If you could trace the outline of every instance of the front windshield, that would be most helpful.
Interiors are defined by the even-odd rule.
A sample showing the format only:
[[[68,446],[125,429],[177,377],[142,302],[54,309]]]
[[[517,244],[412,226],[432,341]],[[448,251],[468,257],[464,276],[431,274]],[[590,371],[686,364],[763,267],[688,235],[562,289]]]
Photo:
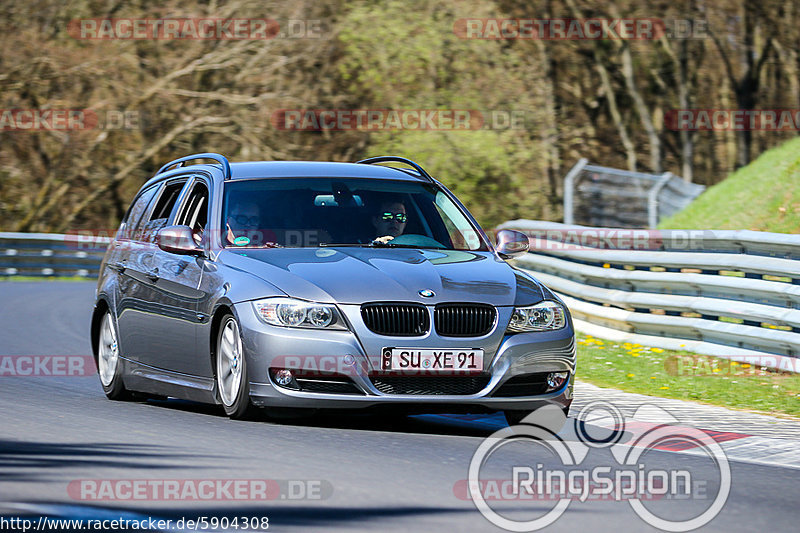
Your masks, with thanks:
[[[486,248],[476,229],[446,194],[430,183],[349,178],[299,178],[279,179],[268,178],[225,182],[222,225],[222,241],[225,247],[247,248],[345,246],[406,247],[478,251]]]

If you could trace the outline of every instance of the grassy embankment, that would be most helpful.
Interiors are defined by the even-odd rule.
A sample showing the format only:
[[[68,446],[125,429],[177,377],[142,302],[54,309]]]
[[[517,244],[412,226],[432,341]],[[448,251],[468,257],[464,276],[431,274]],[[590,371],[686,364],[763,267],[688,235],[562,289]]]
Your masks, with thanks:
[[[709,188],[686,208],[673,216],[662,221],[658,229],[740,229],[784,233],[800,233],[800,138],[795,138],[762,154],[754,161],[735,172],[721,182]]]
[[[578,378],[595,384],[644,394],[702,402],[734,408],[800,417],[800,376],[783,373],[765,372],[721,359],[701,358],[692,365],[686,357],[698,357],[688,352],[676,352],[596,339],[589,336],[580,336]],[[723,181],[707,190],[685,209],[660,224],[658,229],[747,229],[772,232],[800,233],[800,137],[764,153],[749,165],[740,169]],[[681,360],[688,364],[674,364]]]
[[[577,378],[602,387],[608,387],[643,394],[705,403],[738,409],[753,410],[775,415],[787,415],[800,418],[800,374],[767,371],[749,365],[683,351],[673,351],[627,343],[617,343],[579,334]]]

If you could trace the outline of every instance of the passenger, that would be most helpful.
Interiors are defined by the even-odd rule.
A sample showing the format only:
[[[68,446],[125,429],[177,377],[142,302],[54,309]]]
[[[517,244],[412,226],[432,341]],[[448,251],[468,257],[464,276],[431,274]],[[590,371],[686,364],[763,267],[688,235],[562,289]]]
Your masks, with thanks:
[[[261,225],[260,210],[259,206],[253,202],[245,200],[233,204],[226,219],[227,227],[227,232],[226,239],[229,244],[234,244],[238,238],[241,243],[244,239],[248,239],[245,245],[252,244],[258,244],[262,241],[259,230]]]

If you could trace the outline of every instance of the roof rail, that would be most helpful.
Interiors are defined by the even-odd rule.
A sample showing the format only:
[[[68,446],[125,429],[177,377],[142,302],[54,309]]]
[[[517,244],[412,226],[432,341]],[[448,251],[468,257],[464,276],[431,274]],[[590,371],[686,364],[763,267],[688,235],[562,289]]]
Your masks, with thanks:
[[[227,158],[217,153],[199,153],[174,160],[166,164],[159,169],[156,175],[163,173],[171,167],[177,165],[180,167],[184,166],[184,163],[191,160],[202,159],[211,159],[216,161],[221,164],[223,171],[225,180],[230,179],[231,175],[231,171],[230,164]]]
[[[436,183],[432,176],[425,171],[420,165],[409,159],[397,156],[379,156],[357,161],[357,164],[373,164],[385,162],[398,162],[406,164],[418,171],[421,177],[425,178],[432,183]],[[397,169],[401,171],[405,169]],[[395,168],[394,166],[389,168]]]

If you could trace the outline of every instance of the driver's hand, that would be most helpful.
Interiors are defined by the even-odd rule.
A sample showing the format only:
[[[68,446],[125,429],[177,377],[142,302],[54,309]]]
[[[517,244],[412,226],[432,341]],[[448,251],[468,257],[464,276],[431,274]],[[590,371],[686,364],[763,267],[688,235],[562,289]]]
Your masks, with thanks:
[[[376,243],[386,244],[390,241],[394,239],[394,237],[392,236],[386,235],[388,236],[384,236],[374,239],[373,242]]]

